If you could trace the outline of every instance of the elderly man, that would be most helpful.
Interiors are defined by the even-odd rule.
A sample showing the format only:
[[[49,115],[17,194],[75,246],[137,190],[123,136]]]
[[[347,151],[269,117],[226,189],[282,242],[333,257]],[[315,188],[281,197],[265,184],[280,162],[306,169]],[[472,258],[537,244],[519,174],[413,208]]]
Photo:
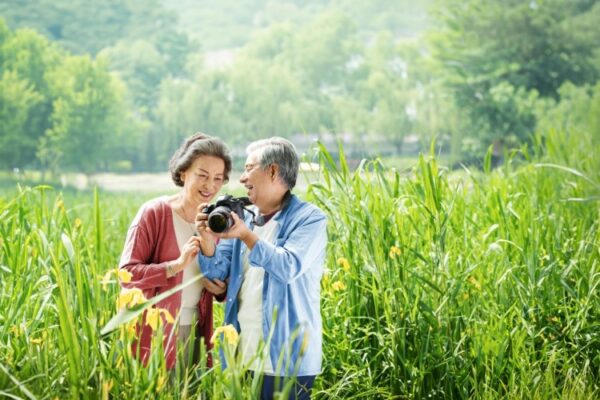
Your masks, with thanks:
[[[240,181],[247,189],[247,195],[254,207],[254,214],[246,213],[244,222],[235,212],[231,213],[233,224],[226,233],[216,234],[207,227],[207,214],[200,212],[197,217],[197,228],[202,238],[199,259],[203,274],[210,279],[229,279],[224,324],[232,324],[240,334],[240,350],[250,370],[263,375],[262,398],[269,399],[281,388],[285,377],[296,377],[296,384],[290,398],[307,399],[317,374],[321,372],[322,350],[322,324],[320,312],[320,285],[327,241],[326,218],[323,212],[312,204],[302,201],[291,193],[297,179],[299,160],[294,145],[282,138],[275,137],[251,143],[247,149],[247,160]],[[266,344],[262,355],[258,353],[262,343]],[[215,238],[220,238],[219,245],[215,245]]]

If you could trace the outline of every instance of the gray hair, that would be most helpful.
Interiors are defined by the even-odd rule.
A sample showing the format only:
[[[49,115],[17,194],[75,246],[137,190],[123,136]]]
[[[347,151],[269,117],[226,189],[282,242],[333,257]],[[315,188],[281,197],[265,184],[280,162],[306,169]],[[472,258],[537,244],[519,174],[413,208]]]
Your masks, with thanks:
[[[289,141],[281,137],[272,137],[253,142],[247,146],[246,150],[247,154],[260,150],[259,158],[260,166],[263,170],[273,164],[279,165],[279,176],[283,182],[287,185],[290,190],[295,186],[299,168],[299,157],[293,144]]]
[[[195,160],[202,156],[212,156],[223,159],[225,165],[224,176],[224,183],[228,182],[230,173],[232,168],[232,161],[228,147],[225,144],[221,139],[198,132],[184,141],[180,147],[174,153],[169,163],[169,168],[173,182],[178,186],[182,187],[184,184],[181,178],[181,173],[189,169]]]

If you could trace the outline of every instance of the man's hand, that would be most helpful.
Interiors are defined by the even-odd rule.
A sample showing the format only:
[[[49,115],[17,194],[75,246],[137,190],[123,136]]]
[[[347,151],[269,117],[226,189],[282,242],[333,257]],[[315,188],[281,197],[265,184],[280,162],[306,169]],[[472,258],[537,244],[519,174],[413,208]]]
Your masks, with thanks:
[[[233,221],[233,224],[228,231],[217,235],[217,237],[225,239],[237,238],[243,241],[250,250],[254,247],[254,245],[258,239],[257,235],[250,230],[245,223],[235,212],[231,212],[231,217]]]
[[[216,279],[212,281],[207,278],[204,277],[200,279],[202,283],[204,287],[204,288],[214,295],[220,295],[226,292],[227,286],[223,281]]]

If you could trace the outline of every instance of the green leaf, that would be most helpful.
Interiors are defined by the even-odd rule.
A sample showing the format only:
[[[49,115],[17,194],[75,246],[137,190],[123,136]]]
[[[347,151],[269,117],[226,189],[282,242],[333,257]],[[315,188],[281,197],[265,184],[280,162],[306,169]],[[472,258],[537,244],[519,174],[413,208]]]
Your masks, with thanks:
[[[130,321],[138,316],[147,308],[154,305],[164,299],[201,279],[205,275],[201,274],[163,293],[158,296],[156,296],[144,303],[136,306],[130,309],[126,308],[120,310],[104,327],[101,331],[101,335],[105,335],[115,330],[121,325]]]
[[[61,239],[69,257],[71,263],[74,263],[75,257],[75,253],[73,245],[71,240],[68,235],[67,235],[63,232],[61,235]]]

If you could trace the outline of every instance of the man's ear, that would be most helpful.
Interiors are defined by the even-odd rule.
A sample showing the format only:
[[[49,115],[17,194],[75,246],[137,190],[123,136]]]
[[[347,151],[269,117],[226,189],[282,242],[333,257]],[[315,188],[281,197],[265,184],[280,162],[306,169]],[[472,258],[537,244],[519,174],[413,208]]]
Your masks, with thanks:
[[[269,168],[269,173],[271,177],[273,180],[278,176],[279,170],[279,165],[277,164],[271,164]]]

